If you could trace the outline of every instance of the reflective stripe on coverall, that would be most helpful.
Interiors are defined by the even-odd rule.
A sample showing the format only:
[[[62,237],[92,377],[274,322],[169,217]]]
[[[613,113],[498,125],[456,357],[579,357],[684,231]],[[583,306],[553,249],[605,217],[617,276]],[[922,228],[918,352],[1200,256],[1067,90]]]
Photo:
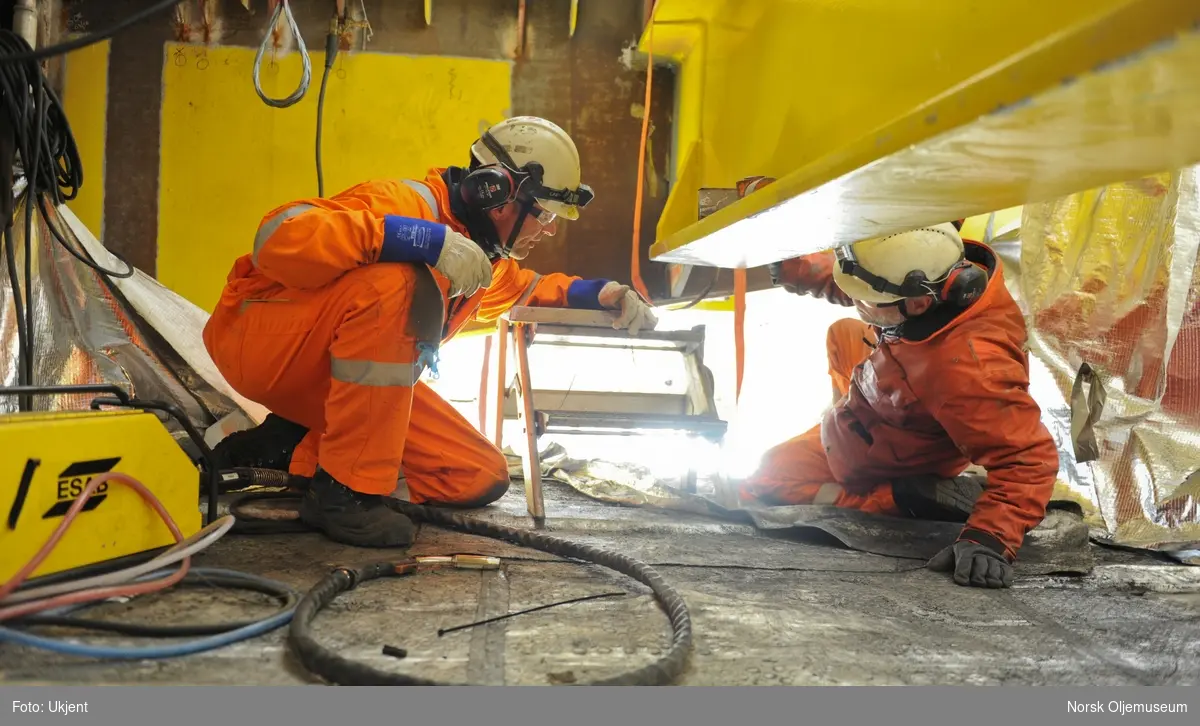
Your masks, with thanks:
[[[836,504],[884,513],[890,494],[889,479],[912,476],[956,477],[973,462],[987,470],[987,484],[964,528],[962,537],[994,548],[1013,559],[1027,532],[1042,520],[1056,481],[1058,454],[1053,438],[1040,420],[1040,408],[1028,393],[1028,360],[1024,347],[1026,331],[1021,313],[1005,287],[999,262],[987,247],[966,240],[968,259],[991,262],[989,286],[979,300],[937,328],[914,338],[884,338],[873,351],[860,341],[862,358],[851,374],[847,395],[827,412],[820,426],[767,452],[760,470],[743,485],[743,495],[784,503],[811,503],[822,483],[835,482],[845,490]],[[832,282],[832,254],[822,253],[791,261],[783,267],[784,287],[844,304],[853,304]],[[836,388],[846,358],[855,356],[852,322],[838,321],[839,332],[831,331],[831,369]]]
[[[504,455],[443,399],[418,379],[424,367],[418,344],[445,342],[472,319],[495,320],[516,303],[554,307],[597,307],[596,294],[607,280],[585,280],[560,274],[538,275],[506,259],[493,264],[493,285],[467,299],[444,300],[450,282],[429,266],[417,263],[379,263],[385,214],[442,222],[465,236],[468,230],[449,213],[448,192],[439,169],[432,169],[422,182],[376,181],[359,184],[333,197],[300,200],[269,212],[260,225],[253,252],[236,260],[216,308],[204,331],[205,344],[217,367],[235,391],[310,430],[293,455],[290,473],[311,477],[318,465],[340,482],[361,493],[390,494],[403,470],[412,502],[467,504],[493,500],[508,487],[508,467]],[[434,335],[423,332],[432,318],[436,323]],[[454,314],[442,323],[450,306]]]

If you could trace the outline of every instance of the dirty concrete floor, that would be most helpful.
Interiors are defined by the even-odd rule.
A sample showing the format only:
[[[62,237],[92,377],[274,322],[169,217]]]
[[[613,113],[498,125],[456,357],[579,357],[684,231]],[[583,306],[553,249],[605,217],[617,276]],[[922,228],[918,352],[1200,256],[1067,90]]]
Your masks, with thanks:
[[[756,534],[751,528],[696,517],[600,504],[555,483],[547,483],[548,527],[557,535],[617,549],[654,565],[687,599],[695,629],[695,649],[682,685],[975,684],[1065,685],[1200,684],[1200,568],[1173,566],[1153,558],[1098,549],[1096,570],[1091,576],[1022,578],[1008,592],[963,588],[906,560]],[[663,652],[669,637],[668,623],[645,588],[617,573],[483,538],[424,526],[410,554],[481,553],[506,558],[500,572],[450,571],[368,583],[340,598],[315,621],[322,641],[349,656],[386,668],[449,681],[491,684],[544,684],[583,681],[638,667]],[[257,639],[201,655],[162,661],[108,662],[63,657],[8,644],[0,645],[0,680],[76,683],[298,684],[318,682],[287,653],[284,628]],[[195,561],[196,566],[242,569],[307,588],[333,567],[387,558],[385,554],[335,545],[314,534],[229,536]],[[175,623],[245,618],[271,609],[267,598],[243,592],[187,590],[127,604],[107,604],[92,611],[93,616]],[[563,606],[438,638],[437,629],[555,601],[617,590],[627,596]],[[519,485],[499,505],[472,514],[528,527]],[[406,647],[409,657],[400,661],[380,654],[383,644]],[[111,644],[131,642],[114,636],[87,636]]]

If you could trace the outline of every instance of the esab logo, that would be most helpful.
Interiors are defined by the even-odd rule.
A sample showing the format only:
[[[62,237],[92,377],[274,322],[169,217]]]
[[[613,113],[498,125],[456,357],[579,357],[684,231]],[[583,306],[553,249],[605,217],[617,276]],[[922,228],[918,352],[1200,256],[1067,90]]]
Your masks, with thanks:
[[[58,501],[41,517],[45,519],[63,517],[94,476],[111,471],[120,460],[120,457],[83,461],[72,463],[58,475],[56,497]],[[81,512],[93,511],[107,499],[108,482],[103,482],[84,505]]]

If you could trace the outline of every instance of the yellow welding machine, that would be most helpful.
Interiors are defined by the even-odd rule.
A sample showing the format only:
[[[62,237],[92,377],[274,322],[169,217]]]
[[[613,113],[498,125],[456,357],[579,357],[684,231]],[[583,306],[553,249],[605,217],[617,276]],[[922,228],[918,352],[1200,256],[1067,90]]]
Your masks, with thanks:
[[[185,537],[195,534],[202,526],[198,494],[199,470],[155,415],[141,410],[115,410],[50,413],[22,413],[0,416],[0,583],[9,580],[39,551],[63,520],[64,515],[93,476],[106,472],[121,472],[142,482],[162,503]],[[117,482],[104,482],[91,497],[55,549],[31,576],[35,577],[71,570],[172,545],[175,539],[152,507],[134,490]]]

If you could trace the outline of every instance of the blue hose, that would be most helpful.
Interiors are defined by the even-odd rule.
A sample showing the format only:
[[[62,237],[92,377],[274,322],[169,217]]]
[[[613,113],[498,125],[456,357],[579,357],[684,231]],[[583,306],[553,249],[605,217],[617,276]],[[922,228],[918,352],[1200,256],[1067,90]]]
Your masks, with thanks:
[[[67,655],[118,660],[162,659],[185,656],[216,649],[273,631],[291,622],[295,605],[255,623],[217,635],[171,644],[148,647],[124,647],[92,645],[39,636],[20,630],[0,626],[0,642],[11,642]],[[193,568],[190,572],[199,575],[230,575],[249,580],[257,580],[269,583],[283,589],[291,589],[286,585],[250,574],[214,568]],[[170,569],[155,573],[149,573],[141,578],[149,579]]]

